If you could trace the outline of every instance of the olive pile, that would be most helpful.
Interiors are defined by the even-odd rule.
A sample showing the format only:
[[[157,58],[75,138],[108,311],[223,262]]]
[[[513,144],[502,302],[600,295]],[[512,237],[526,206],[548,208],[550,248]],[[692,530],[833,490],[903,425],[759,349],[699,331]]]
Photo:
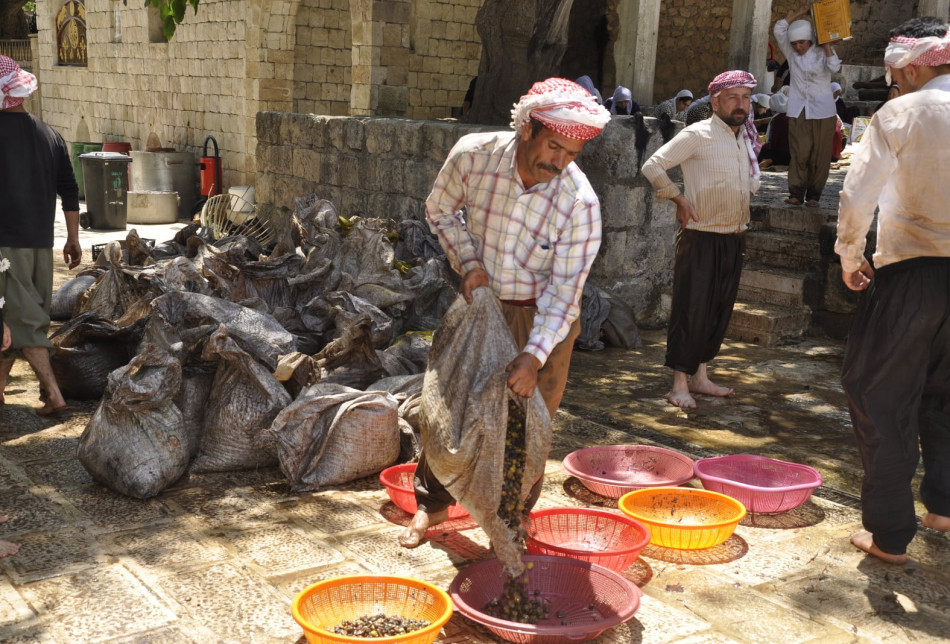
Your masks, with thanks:
[[[432,624],[427,620],[409,618],[398,616],[389,616],[383,613],[378,613],[370,615],[364,615],[352,620],[345,620],[335,627],[328,627],[327,630],[333,633],[347,636],[368,638],[373,637],[385,637],[399,635],[422,629]]]
[[[522,489],[527,455],[525,444],[525,414],[515,401],[509,397],[504,462],[504,473],[500,505],[497,514],[516,535],[517,542],[523,550],[526,531],[525,522],[528,514],[522,494]],[[532,594],[527,587],[527,573],[518,577],[509,577],[505,582],[502,594],[488,603],[484,610],[490,616],[516,622],[534,624],[549,618],[549,610],[546,602],[538,597],[541,591],[535,590]],[[527,563],[525,568],[529,570],[533,564]]]
[[[539,598],[540,590],[535,590],[532,594],[527,587],[527,574],[517,577],[510,577],[506,580],[502,594],[488,603],[484,609],[487,614],[496,618],[528,624],[536,624],[549,618],[549,608],[546,600]]]
[[[515,531],[517,540],[523,544],[525,535],[524,520],[527,514],[522,493],[522,487],[526,462],[525,431],[525,413],[510,396],[508,402],[508,417],[506,431],[503,481],[500,504],[497,514],[509,528]]]

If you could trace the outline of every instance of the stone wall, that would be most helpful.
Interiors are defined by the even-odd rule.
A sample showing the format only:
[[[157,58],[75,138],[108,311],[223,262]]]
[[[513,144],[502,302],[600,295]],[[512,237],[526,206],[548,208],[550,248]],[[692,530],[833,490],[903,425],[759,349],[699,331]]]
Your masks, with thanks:
[[[258,115],[258,150],[257,201],[271,213],[294,208],[296,198],[314,193],[335,203],[341,215],[424,219],[424,201],[451,146],[464,134],[495,129],[443,121],[419,121],[370,117],[343,118],[300,114],[262,113]],[[668,299],[676,225],[672,203],[654,199],[652,189],[639,172],[641,161],[634,148],[636,117],[615,117],[600,136],[588,143],[578,160],[601,199],[605,240],[590,277],[593,283],[633,304],[641,324],[662,324],[668,316]],[[662,143],[661,135],[650,132],[656,121],[645,119],[649,140],[641,160],[648,158]]]
[[[482,48],[473,24],[481,0],[302,0],[296,15],[297,40],[294,59],[294,112],[332,115],[349,115],[363,112],[412,118],[441,118],[453,116],[453,109],[460,108],[471,78],[477,73]]]
[[[732,23],[732,0],[722,0],[712,3],[698,3],[693,0],[663,0],[661,9],[657,47],[654,99],[658,102],[675,95],[680,89],[688,88],[698,97],[704,94],[709,81],[717,74],[726,69],[729,56],[729,36]],[[869,65],[880,66],[888,31],[902,22],[916,15],[916,2],[890,2],[886,0],[863,0],[851,2],[853,39],[836,43],[835,48],[844,63],[852,65]],[[783,63],[784,58],[771,35],[771,29],[775,22],[802,6],[801,0],[773,0],[769,34],[776,59]]]
[[[224,185],[244,185],[252,181],[255,173],[255,114],[262,109],[289,109],[292,66],[287,64],[295,33],[289,16],[294,3],[287,0],[201,0],[198,17],[189,9],[172,42],[156,42],[155,17],[141,2],[124,3],[119,0],[87,0],[88,67],[66,67],[57,65],[54,21],[61,2],[48,0],[36,3],[39,32],[40,79],[43,87],[43,118],[68,140],[128,141],[134,150],[144,150],[149,140],[162,146],[195,152],[198,157],[207,136],[214,135],[224,162]]]

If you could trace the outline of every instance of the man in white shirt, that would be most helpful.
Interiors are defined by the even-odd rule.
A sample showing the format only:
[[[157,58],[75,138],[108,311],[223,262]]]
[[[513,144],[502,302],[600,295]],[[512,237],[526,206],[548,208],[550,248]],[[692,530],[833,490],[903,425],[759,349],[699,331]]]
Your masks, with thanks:
[[[841,62],[829,43],[818,48],[811,23],[807,20],[799,19],[811,10],[811,2],[806,7],[775,23],[774,36],[789,65],[791,81],[787,111],[789,126],[790,163],[788,172],[789,204],[817,207],[828,177],[831,163],[837,111],[831,88],[831,74],[840,70]]]
[[[761,146],[751,115],[751,96],[757,80],[748,72],[736,70],[722,73],[709,84],[709,93],[713,116],[685,128],[647,160],[641,170],[661,198],[671,199],[677,206],[676,216],[681,226],[677,236],[674,268],[673,297],[665,363],[674,372],[673,385],[667,397],[673,405],[686,409],[696,408],[694,393],[717,396],[729,396],[733,389],[714,384],[707,376],[706,363],[718,354],[735,303],[745,246],[744,232],[749,221],[750,195],[758,188],[759,172],[757,154]],[[669,177],[667,170],[681,165],[685,186],[685,197]]]
[[[901,96],[887,102],[872,118],[841,191],[836,251],[840,255],[843,281],[851,290],[865,290],[853,321],[841,374],[865,475],[862,487],[862,530],[851,536],[851,544],[888,563],[906,563],[908,546],[917,532],[912,481],[922,453],[924,473],[919,495],[927,511],[921,522],[927,527],[944,532],[950,531],[950,211],[950,185],[945,178],[950,162],[950,34],[947,23],[935,18],[914,18],[892,31],[884,65],[901,89]],[[864,257],[866,235],[879,208],[877,242],[872,265]]]

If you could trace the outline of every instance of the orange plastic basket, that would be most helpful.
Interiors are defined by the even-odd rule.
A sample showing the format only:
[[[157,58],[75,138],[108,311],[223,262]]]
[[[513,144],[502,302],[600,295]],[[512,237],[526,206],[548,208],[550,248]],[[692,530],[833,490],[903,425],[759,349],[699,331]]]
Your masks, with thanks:
[[[303,629],[309,644],[324,644],[359,641],[386,643],[429,644],[438,637],[442,627],[452,616],[453,608],[452,601],[447,593],[429,583],[407,577],[370,575],[337,577],[313,584],[299,593],[292,603],[292,616]],[[356,638],[333,633],[328,630],[345,621],[376,613],[431,621],[430,626],[403,635],[371,638]]]
[[[386,489],[390,498],[397,507],[410,514],[415,514],[418,508],[415,497],[414,482],[414,475],[417,465],[416,463],[406,463],[392,466],[385,469],[379,475],[380,482]],[[448,516],[450,520],[467,517],[470,515],[461,504],[456,503],[448,507]]]
[[[629,517],[604,510],[585,508],[555,508],[533,511],[530,515],[527,529],[526,546],[529,553],[534,554],[568,557],[600,565],[620,573],[634,563],[642,550],[650,541],[650,531],[638,521]]]
[[[659,546],[678,549],[698,549],[707,548],[720,544],[730,537],[738,524],[746,516],[746,509],[741,503],[726,495],[702,489],[673,487],[659,487],[633,491],[620,498],[618,505],[625,514],[647,525],[651,534],[651,543]]]

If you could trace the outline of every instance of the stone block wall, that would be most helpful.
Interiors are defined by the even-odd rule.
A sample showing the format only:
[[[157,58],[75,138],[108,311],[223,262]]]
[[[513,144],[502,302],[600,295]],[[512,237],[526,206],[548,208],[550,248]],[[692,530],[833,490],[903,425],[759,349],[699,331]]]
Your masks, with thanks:
[[[349,0],[302,0],[296,15],[296,40],[294,62],[294,112],[334,115],[348,115],[350,108],[352,53],[352,21],[349,8]]]
[[[64,67],[57,64],[54,21],[60,0],[37,1],[40,78],[43,89],[43,118],[68,140],[128,141],[134,150],[143,150],[153,133],[160,145],[200,155],[207,135],[215,136],[223,162],[225,186],[252,184],[255,172],[255,114],[262,109],[292,109],[292,55],[295,28],[290,16],[296,5],[290,0],[202,0],[197,16],[190,8],[171,42],[155,42],[156,24],[141,1],[126,3],[119,0],[87,0],[88,67]]]
[[[332,115],[369,113],[417,118],[443,118],[453,116],[452,109],[460,107],[471,78],[477,74],[481,47],[474,25],[480,0],[301,0],[296,17],[297,39],[294,58],[294,112]]]
[[[333,202],[342,216],[424,219],[424,201],[450,148],[463,134],[498,129],[446,121],[423,121],[374,117],[335,117],[270,112],[258,114],[256,199],[274,217],[295,207],[295,199],[314,193]],[[641,324],[663,324],[667,318],[676,222],[671,202],[656,199],[638,168],[663,142],[653,119],[644,119],[649,143],[640,158],[634,147],[637,117],[615,117],[601,135],[586,145],[578,160],[601,199],[605,239],[592,271],[591,282],[632,304]]]
[[[728,0],[711,3],[698,3],[693,0],[663,0],[658,33],[654,95],[655,103],[673,96],[681,89],[688,88],[698,97],[704,94],[710,79],[726,69],[729,57],[729,42],[733,2]],[[892,2],[885,0],[851,1],[853,39],[835,44],[835,50],[845,64],[880,66],[889,30],[916,15],[916,2]],[[801,0],[773,0],[769,33],[777,61],[783,62],[784,58],[771,35],[774,23],[802,6]],[[762,51],[763,57],[767,57],[768,51]]]

